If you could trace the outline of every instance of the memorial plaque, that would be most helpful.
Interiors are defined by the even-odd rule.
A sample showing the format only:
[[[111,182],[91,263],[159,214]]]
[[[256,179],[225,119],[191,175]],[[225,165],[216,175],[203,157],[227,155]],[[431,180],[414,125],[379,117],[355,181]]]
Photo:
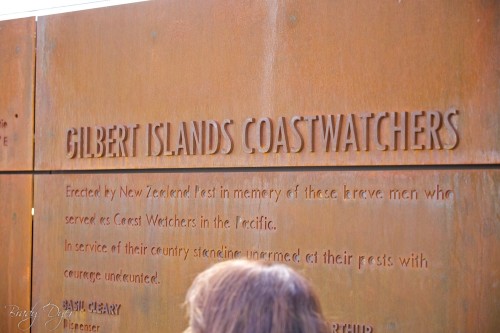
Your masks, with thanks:
[[[0,332],[17,332],[21,330],[29,330],[30,322],[31,276],[32,223],[32,175],[14,175],[0,174],[0,249],[1,253],[0,264]]]
[[[187,288],[198,273],[215,262],[239,257],[286,263],[304,274],[316,286],[332,333],[363,332],[492,332],[499,326],[500,238],[499,132],[500,124],[499,35],[500,4],[494,1],[372,2],[335,1],[235,2],[237,1],[156,1],[43,17],[37,21],[36,129],[35,171],[55,170],[55,174],[35,174],[32,313],[37,314],[31,331],[156,332],[181,332],[187,324],[182,305]]]
[[[43,17],[38,19],[37,94],[36,170],[83,169],[237,167],[256,166],[313,166],[499,164],[500,90],[498,77],[500,38],[498,31],[499,1],[377,1],[361,2],[324,0],[311,3],[292,1],[156,1]]]
[[[314,283],[324,308],[331,332],[408,332],[493,332],[500,326],[498,285],[500,278],[499,169],[462,170],[454,168],[437,170],[310,171],[202,172],[123,173],[35,175],[35,188],[33,304],[39,304],[39,311],[32,332],[82,330],[104,332],[181,332],[187,325],[182,305],[186,290],[196,274],[215,262],[240,257],[286,263],[301,272]]]
[[[0,91],[0,170],[33,170],[33,120],[35,69],[35,18],[8,21],[0,21],[0,78],[2,83]]]

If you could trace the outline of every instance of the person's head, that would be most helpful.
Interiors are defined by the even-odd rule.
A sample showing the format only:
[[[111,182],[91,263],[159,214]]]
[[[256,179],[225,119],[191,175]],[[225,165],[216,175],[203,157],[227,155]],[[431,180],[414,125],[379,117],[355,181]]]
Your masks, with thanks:
[[[319,302],[310,285],[304,278],[290,268],[284,265],[242,260],[232,260],[219,263],[199,274],[195,279],[186,296],[190,327],[185,331],[195,333],[322,333],[327,332]]]

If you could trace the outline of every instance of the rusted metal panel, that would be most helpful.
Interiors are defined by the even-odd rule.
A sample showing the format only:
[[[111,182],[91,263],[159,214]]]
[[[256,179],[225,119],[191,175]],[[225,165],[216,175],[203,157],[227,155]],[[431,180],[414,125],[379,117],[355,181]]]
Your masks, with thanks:
[[[498,1],[316,1],[312,4],[298,1],[273,2],[199,1],[151,1],[144,3],[44,17],[38,20],[37,96],[36,169],[68,169],[167,168],[264,166],[405,165],[470,164],[499,163],[500,105],[498,72],[500,43],[498,29],[500,9]]]
[[[31,277],[32,220],[31,210],[32,206],[32,175],[11,175],[1,174],[0,179],[0,250],[1,254],[0,261],[0,332],[6,332],[29,331],[30,323]]]
[[[2,83],[0,91],[0,171],[11,170],[33,170],[33,123],[35,69],[35,31],[36,27],[34,18],[23,19],[0,22],[0,79]]]
[[[370,327],[372,332],[493,332],[500,324],[498,314],[500,267],[499,170],[452,170],[361,171],[298,171],[210,173],[86,174],[35,175],[35,192],[33,303],[53,305],[73,312],[62,312],[66,318],[48,323],[57,332],[82,324],[99,328],[99,332],[180,332],[187,326],[182,305],[185,292],[196,274],[214,262],[237,256],[261,257],[267,260],[287,263],[307,276],[317,289],[332,331],[344,332],[342,324]],[[47,313],[41,312],[32,332],[44,332]]]

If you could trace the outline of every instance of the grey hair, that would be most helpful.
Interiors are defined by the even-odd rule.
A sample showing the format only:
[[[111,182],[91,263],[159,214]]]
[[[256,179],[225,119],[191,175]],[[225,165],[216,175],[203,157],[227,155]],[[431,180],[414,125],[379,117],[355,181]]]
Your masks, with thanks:
[[[319,302],[307,280],[290,268],[285,265],[243,260],[231,260],[216,264],[197,276],[187,293],[185,302],[189,318],[189,328],[184,332],[195,333],[326,333],[327,331]]]

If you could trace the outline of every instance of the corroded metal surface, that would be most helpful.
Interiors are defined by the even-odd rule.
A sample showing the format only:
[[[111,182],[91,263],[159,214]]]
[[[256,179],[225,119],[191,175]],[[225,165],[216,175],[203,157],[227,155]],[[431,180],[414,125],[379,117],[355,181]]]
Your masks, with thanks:
[[[35,18],[14,20],[0,22],[0,78],[1,82],[0,97],[0,171],[9,170],[33,170],[33,124],[35,65]]]
[[[57,332],[79,325],[105,332],[181,332],[186,324],[182,303],[185,292],[196,274],[212,263],[237,256],[260,258],[289,264],[306,275],[316,287],[332,331],[345,332],[340,327],[368,327],[374,332],[493,332],[500,324],[498,313],[500,266],[499,184],[500,170],[415,170],[407,171],[293,171],[241,173],[184,173],[35,175],[35,194],[33,304],[52,304],[62,310],[61,322],[52,321],[47,324]],[[44,332],[47,314],[41,311],[33,332]]]
[[[0,332],[15,332],[29,330],[30,323],[31,271],[32,221],[31,209],[32,205],[32,175],[8,175],[2,174],[0,178],[0,250],[1,254],[0,261]]]
[[[500,9],[498,1],[388,1],[384,2],[316,1],[312,4],[298,1],[275,2],[199,1],[153,1],[144,3],[44,17],[38,20],[37,95],[36,169],[90,169],[267,166],[474,164],[499,163],[500,96],[498,79],[500,36],[498,29]]]

